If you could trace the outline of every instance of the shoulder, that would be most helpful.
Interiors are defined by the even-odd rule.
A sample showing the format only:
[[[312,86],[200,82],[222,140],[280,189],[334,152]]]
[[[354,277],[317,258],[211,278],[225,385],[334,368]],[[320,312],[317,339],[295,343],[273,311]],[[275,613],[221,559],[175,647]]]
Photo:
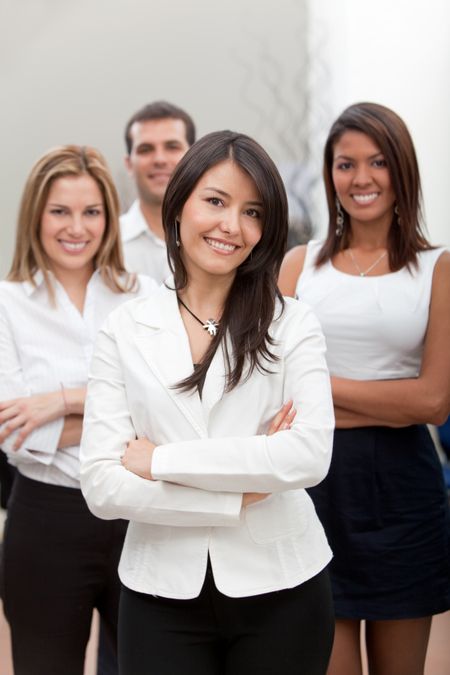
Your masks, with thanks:
[[[300,245],[302,246],[297,246],[288,251],[284,258],[283,262],[281,266],[278,285],[283,295],[293,297],[295,294],[295,290],[298,278],[302,272],[307,251],[307,245]]]
[[[158,282],[153,278],[147,275],[143,274],[137,274],[138,287],[136,291],[139,297],[144,295],[145,296],[152,292],[154,290],[158,288],[159,286]]]
[[[276,340],[281,340],[288,344],[295,344],[312,335],[318,335],[323,338],[321,326],[314,311],[308,304],[301,300],[297,300],[293,298],[286,297],[283,312],[274,320],[274,336]]]
[[[9,303],[18,301],[20,299],[24,299],[31,295],[33,288],[32,284],[29,282],[23,282],[7,281],[0,281],[0,304],[4,305]]]
[[[443,249],[439,249],[436,258],[433,270],[432,293],[434,295],[440,292],[446,294],[450,299],[450,251]]]
[[[124,336],[129,336],[135,333],[136,324],[141,323],[149,324],[149,317],[153,317],[156,311],[159,315],[159,308],[161,297],[161,287],[155,282],[147,277],[144,282],[145,286],[138,295],[130,294],[130,298],[118,306],[109,313],[107,318],[102,327],[102,331],[111,335]]]
[[[141,212],[138,201],[135,201],[127,212],[120,216],[120,226],[122,243],[125,244],[135,239],[145,232],[146,228],[146,224]]]
[[[281,268],[279,282],[280,291],[285,295],[295,297],[296,290],[299,277],[308,269],[314,266],[319,252],[323,245],[323,241],[319,240],[310,240],[308,244],[295,247],[289,251],[286,255]]]

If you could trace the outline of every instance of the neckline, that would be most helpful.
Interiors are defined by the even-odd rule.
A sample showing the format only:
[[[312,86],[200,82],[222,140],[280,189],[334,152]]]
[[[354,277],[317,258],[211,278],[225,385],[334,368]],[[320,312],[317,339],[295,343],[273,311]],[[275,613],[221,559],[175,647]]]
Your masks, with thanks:
[[[393,275],[397,275],[402,272],[406,268],[402,268],[399,270],[383,274],[373,275],[365,275],[363,276],[359,274],[351,274],[347,272],[344,272],[335,267],[330,259],[328,262],[329,267],[333,270],[336,274],[344,276],[348,278],[365,279],[363,280],[370,279],[379,279],[387,277],[392,277]]]

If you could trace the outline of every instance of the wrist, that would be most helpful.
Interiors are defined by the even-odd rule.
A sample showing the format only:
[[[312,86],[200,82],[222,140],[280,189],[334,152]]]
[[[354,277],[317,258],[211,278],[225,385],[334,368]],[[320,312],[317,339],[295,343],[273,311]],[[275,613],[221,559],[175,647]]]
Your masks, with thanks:
[[[82,415],[84,411],[85,389],[83,388],[73,388],[69,389],[64,389],[65,398],[66,404],[66,410],[65,415]]]

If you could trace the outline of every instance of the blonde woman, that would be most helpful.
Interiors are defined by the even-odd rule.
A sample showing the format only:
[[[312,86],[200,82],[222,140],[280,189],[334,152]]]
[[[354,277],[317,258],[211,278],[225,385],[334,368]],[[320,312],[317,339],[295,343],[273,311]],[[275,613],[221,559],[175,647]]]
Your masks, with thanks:
[[[14,259],[6,281],[0,282],[0,444],[18,470],[9,505],[3,552],[4,607],[11,629],[15,675],[82,675],[93,608],[97,607],[112,641],[115,645],[119,586],[116,569],[125,530],[124,521],[100,521],[89,512],[79,488],[79,449],[88,367],[97,330],[110,311],[128,299],[147,292],[155,283],[149,279],[131,277],[124,270],[118,230],[118,197],[104,158],[93,147],[61,146],[48,152],[34,164],[25,187],[19,213]]]

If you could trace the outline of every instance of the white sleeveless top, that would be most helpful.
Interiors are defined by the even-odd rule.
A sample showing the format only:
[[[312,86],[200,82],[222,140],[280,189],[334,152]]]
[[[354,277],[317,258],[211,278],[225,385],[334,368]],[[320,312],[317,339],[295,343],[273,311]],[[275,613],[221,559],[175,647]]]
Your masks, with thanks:
[[[330,261],[317,269],[314,264],[323,241],[312,241],[308,244],[303,270],[297,282],[296,293],[299,300],[308,303],[314,310],[321,324],[327,343],[327,362],[331,375],[362,380],[393,379],[417,377],[420,369],[424,340],[428,321],[433,271],[436,261],[446,249],[440,248],[418,253],[419,267],[410,271],[406,268],[380,276],[368,276],[350,275],[337,270]]]

